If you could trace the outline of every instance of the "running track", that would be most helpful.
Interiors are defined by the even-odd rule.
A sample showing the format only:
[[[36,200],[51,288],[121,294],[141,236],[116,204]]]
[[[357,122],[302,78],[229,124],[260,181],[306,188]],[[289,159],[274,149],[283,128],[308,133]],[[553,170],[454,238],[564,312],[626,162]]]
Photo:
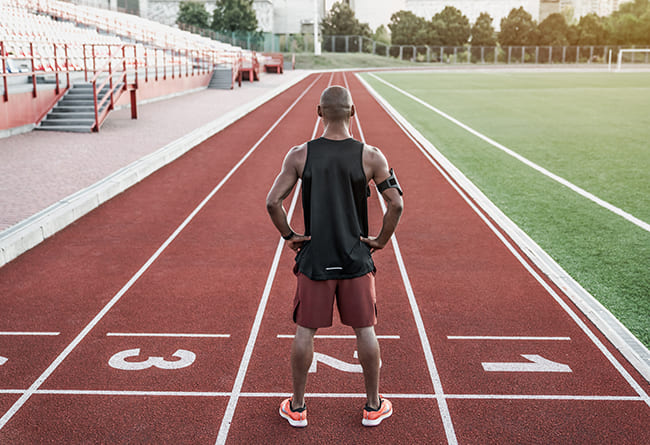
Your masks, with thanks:
[[[0,443],[402,443],[650,443],[650,386],[554,285],[546,280],[475,207],[380,107],[351,72],[311,76],[30,251],[0,269]],[[293,253],[283,246],[265,211],[264,199],[288,148],[311,138],[318,124],[314,111],[321,91],[330,83],[350,86],[358,112],[353,135],[383,149],[405,190],[405,212],[392,245],[376,254],[380,343],[382,348],[382,393],[393,400],[396,414],[377,428],[367,429],[360,424],[364,396],[351,331],[337,323],[314,342],[319,359],[308,381],[309,428],[296,431],[277,415],[278,404],[291,388],[288,360],[292,333],[291,306],[294,290]],[[381,204],[375,192],[370,202],[371,232],[379,231]],[[300,205],[293,215],[293,228],[301,229]]]

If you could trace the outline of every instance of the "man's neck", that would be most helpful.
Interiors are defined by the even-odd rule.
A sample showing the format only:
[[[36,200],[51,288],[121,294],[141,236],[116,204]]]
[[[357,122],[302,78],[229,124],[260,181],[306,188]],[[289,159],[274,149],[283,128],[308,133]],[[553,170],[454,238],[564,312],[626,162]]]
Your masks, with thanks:
[[[344,140],[352,137],[349,130],[349,123],[343,122],[338,123],[329,122],[325,122],[325,128],[322,137],[327,139],[334,140]]]

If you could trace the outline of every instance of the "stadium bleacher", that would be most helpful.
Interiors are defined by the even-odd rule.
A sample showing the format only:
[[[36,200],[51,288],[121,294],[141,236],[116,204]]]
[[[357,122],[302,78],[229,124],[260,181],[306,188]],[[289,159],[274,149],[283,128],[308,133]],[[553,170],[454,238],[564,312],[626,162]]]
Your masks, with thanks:
[[[24,86],[32,82],[33,96],[37,96],[37,79],[41,80],[47,75],[56,77],[56,88],[59,95],[59,75],[64,75],[68,78],[65,88],[70,88],[70,75],[74,76],[72,82],[78,81],[83,72],[83,80],[89,82],[111,59],[114,66],[122,66],[131,70],[130,76],[136,75],[134,85],[138,87],[138,73],[146,83],[151,78],[158,81],[176,77],[210,73],[218,67],[221,74],[226,70],[231,74],[230,89],[238,80],[240,85],[242,78],[259,81],[260,67],[269,59],[250,51],[135,16],[108,10],[95,8],[54,0],[0,0],[0,50],[2,82],[0,86],[4,101],[9,101],[8,86],[21,82]]]

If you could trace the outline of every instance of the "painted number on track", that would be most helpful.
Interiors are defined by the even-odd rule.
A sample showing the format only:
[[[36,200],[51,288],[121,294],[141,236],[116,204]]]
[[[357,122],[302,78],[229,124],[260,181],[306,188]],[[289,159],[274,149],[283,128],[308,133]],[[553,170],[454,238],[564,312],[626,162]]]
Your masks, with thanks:
[[[482,363],[484,370],[488,372],[565,372],[569,373],[573,371],[571,369],[568,365],[552,361],[535,354],[522,354],[521,356],[530,361],[526,362],[497,362],[493,363],[487,362]]]
[[[162,369],[180,369],[192,365],[196,358],[195,352],[179,349],[171,356],[177,358],[177,360],[166,360],[162,357],[149,357],[143,361],[127,361],[126,358],[138,357],[141,349],[137,348],[119,352],[112,356],[108,363],[112,368],[123,370],[142,370],[154,367]]]
[[[317,373],[317,367],[318,361],[333,368],[343,372],[354,373],[363,373],[362,365],[358,364],[348,363],[330,356],[322,353],[314,352],[313,359],[309,369],[309,373]],[[354,351],[354,358],[358,358],[358,354],[357,351]],[[382,365],[381,360],[380,362],[380,368]]]
[[[1,356],[0,357],[0,366],[4,365],[8,360],[8,358]]]

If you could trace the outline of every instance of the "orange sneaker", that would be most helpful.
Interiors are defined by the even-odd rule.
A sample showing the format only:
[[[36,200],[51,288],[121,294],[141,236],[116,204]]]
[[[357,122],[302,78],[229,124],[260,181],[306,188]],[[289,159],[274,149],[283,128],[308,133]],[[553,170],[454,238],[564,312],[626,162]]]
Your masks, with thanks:
[[[388,400],[380,397],[380,406],[376,410],[370,409],[367,404],[364,408],[363,415],[362,424],[365,426],[376,426],[380,424],[383,420],[391,416],[393,413],[392,403]]]
[[[306,427],[308,423],[307,420],[307,416],[306,403],[302,408],[295,410],[292,409],[291,404],[292,399],[288,398],[283,401],[280,406],[279,411],[280,416],[284,418],[288,421],[291,426],[296,427]]]

